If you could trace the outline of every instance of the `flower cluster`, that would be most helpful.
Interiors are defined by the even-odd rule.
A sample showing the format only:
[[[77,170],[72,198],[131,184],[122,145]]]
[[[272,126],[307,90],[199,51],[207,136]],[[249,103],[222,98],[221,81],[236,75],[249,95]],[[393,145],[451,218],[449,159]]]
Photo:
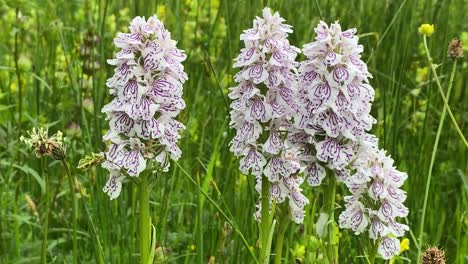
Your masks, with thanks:
[[[376,141],[366,131],[370,130],[375,120],[370,114],[371,104],[374,98],[374,90],[368,83],[368,79],[372,75],[368,72],[366,64],[360,59],[360,54],[363,50],[362,45],[358,45],[358,39],[356,35],[356,29],[341,30],[339,23],[333,23],[330,27],[322,20],[315,29],[317,36],[314,42],[304,45],[303,52],[308,58],[299,65],[299,88],[298,95],[299,107],[295,122],[298,132],[294,133],[292,141],[299,141],[303,145],[304,155],[305,176],[310,186],[319,186],[325,177],[325,169],[321,163],[340,174],[354,157],[358,145],[370,141]]]
[[[369,237],[379,243],[378,252],[386,259],[390,259],[399,252],[399,241],[396,237],[402,236],[408,227],[395,221],[397,217],[405,217],[409,210],[402,204],[406,198],[405,192],[400,189],[407,176],[393,167],[393,160],[382,150],[378,150],[376,137],[368,133],[375,121],[370,114],[371,104],[374,99],[374,91],[367,81],[371,76],[366,65],[360,58],[363,48],[358,42],[355,29],[342,30],[337,21],[330,26],[321,21],[315,29],[317,35],[315,41],[304,46],[303,51],[307,58],[299,67],[298,113],[295,119],[296,130],[288,136],[288,142],[302,150],[300,154],[301,166],[305,166],[304,175],[310,186],[319,186],[326,175],[326,167],[333,171],[338,181],[345,183],[352,195],[345,198],[347,208],[339,217],[340,228],[352,229],[356,234],[363,233],[369,226]]]
[[[182,85],[188,79],[181,62],[187,58],[184,52],[176,48],[176,41],[171,39],[170,33],[156,17],[152,16],[147,21],[141,17],[134,18],[129,27],[131,33],[119,33],[113,42],[120,50],[116,55],[115,59],[108,60],[108,64],[116,66],[113,76],[107,80],[106,84],[114,98],[110,103],[103,107],[102,112],[106,114],[111,128],[102,139],[110,142],[105,161],[102,166],[110,171],[110,177],[104,188],[112,200],[120,194],[121,182],[125,175],[138,176],[147,166],[147,160],[153,160],[161,165],[165,171],[169,168],[168,157],[177,160],[182,154],[177,144],[180,137],[179,132],[186,127],[175,119],[181,110],[185,108],[185,103],[182,97]]]
[[[378,253],[385,259],[390,259],[399,253],[400,249],[400,241],[396,238],[403,236],[405,231],[409,230],[408,226],[397,222],[397,217],[406,217],[409,211],[403,204],[406,198],[406,193],[400,189],[407,177],[407,174],[399,171],[393,166],[393,159],[386,155],[385,151],[370,147],[368,148],[364,147],[358,151],[357,157],[352,166],[354,173],[348,177],[344,181],[352,195],[345,197],[346,208],[339,217],[339,224],[341,228],[349,228],[357,234],[362,233],[368,229],[369,237],[378,243]]]
[[[297,54],[300,50],[290,44],[287,38],[292,31],[291,26],[284,24],[285,20],[276,13],[272,14],[269,8],[264,8],[262,17],[257,17],[253,22],[253,28],[244,31],[240,38],[246,44],[232,66],[242,68],[235,76],[235,80],[239,85],[230,89],[229,97],[233,100],[231,107],[231,127],[238,131],[230,144],[230,149],[236,156],[241,157],[240,164],[240,170],[247,175],[250,171],[257,179],[257,190],[261,193],[261,175],[266,175],[271,183],[270,198],[281,204],[289,196],[292,219],[297,222],[302,222],[304,205],[309,202],[301,193],[300,185],[303,181],[297,174],[299,168],[296,156],[291,151],[285,140],[286,134],[292,126],[291,120],[298,108],[296,101],[296,65],[295,61]]]
[[[65,148],[63,142],[63,135],[61,131],[59,131],[55,134],[49,137],[47,129],[41,127],[37,129],[33,128],[31,132],[30,131],[26,132],[30,135],[29,139],[21,135],[20,140],[27,144],[29,147],[33,148],[37,158],[42,158],[40,157],[47,156],[52,157],[57,160],[63,160],[65,157]]]

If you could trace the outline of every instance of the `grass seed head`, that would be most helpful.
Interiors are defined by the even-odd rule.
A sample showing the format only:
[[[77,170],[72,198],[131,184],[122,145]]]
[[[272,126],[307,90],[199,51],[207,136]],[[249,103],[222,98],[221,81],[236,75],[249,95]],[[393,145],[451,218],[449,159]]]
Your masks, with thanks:
[[[27,204],[30,210],[36,219],[38,222],[39,220],[39,215],[36,204],[35,203],[32,199],[28,194],[25,194],[24,196]]]

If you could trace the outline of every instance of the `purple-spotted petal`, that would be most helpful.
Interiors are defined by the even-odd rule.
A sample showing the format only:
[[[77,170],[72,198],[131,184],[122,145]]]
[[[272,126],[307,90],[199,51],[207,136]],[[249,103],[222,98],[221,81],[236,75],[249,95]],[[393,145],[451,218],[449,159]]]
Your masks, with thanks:
[[[382,257],[383,259],[388,260],[392,258],[399,253],[400,247],[400,242],[398,239],[387,236],[383,238],[378,247],[378,252]]]
[[[253,148],[251,148],[244,151],[245,155],[240,161],[240,169],[242,173],[247,174],[248,174],[250,170],[252,174],[256,176],[261,176],[264,167],[266,163],[266,159],[265,158],[260,152]]]
[[[116,199],[120,194],[122,186],[122,181],[124,177],[118,170],[111,170],[110,172],[110,176],[108,180],[103,188],[103,191],[109,195],[110,200]]]
[[[319,186],[324,178],[326,177],[326,172],[324,168],[316,162],[312,162],[311,164],[307,166],[304,172],[304,176],[306,177],[307,183],[311,186]]]

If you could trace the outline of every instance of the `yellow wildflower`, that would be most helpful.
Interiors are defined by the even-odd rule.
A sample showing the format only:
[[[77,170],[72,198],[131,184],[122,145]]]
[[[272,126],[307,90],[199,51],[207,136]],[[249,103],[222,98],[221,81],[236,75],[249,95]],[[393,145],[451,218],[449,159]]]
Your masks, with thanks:
[[[405,251],[409,250],[410,246],[410,242],[408,238],[404,238],[400,243],[400,249],[398,255]],[[390,258],[389,264],[395,264],[395,260],[399,257],[395,256],[391,259]]]
[[[408,238],[405,238],[401,241],[400,246],[400,253],[404,252],[405,251],[409,250],[410,246],[410,242]]]
[[[435,31],[434,26],[433,24],[422,24],[418,29],[420,34],[422,34],[428,37],[430,37],[434,32]]]

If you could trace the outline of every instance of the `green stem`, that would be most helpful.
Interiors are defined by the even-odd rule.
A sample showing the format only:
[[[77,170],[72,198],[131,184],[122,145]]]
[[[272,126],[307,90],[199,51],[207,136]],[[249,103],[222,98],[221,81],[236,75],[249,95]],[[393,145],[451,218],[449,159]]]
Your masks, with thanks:
[[[20,226],[18,218],[15,218],[14,223],[15,242],[15,250],[17,257],[20,257],[21,255],[21,246],[20,231],[19,226]],[[19,200],[15,199],[14,210],[14,215],[18,215],[18,201]]]
[[[151,219],[149,215],[149,194],[147,182],[146,175],[141,175],[141,181],[139,185],[139,196],[140,216],[139,220],[140,230],[140,256],[141,260],[140,263],[144,264],[148,264],[150,253],[150,237],[151,233],[150,229],[151,223]]]
[[[329,184],[327,194],[328,195],[326,203],[327,207],[326,211],[329,217],[328,219],[327,228],[326,244],[328,260],[330,264],[334,264],[338,262],[337,255],[337,246],[335,242],[333,237],[335,224],[334,216],[336,189],[336,180],[334,176],[330,174],[329,180]]]
[[[50,200],[48,194],[49,188],[48,177],[47,173],[44,173],[44,163],[42,163],[42,171],[44,176],[45,184],[45,191],[46,207],[45,218],[43,224],[43,236],[41,250],[41,262],[42,264],[46,264],[47,263],[46,258],[47,260],[47,247],[48,227],[48,222],[50,210]]]
[[[268,248],[267,250],[268,244],[268,239],[271,225],[269,212],[270,208],[270,203],[269,199],[270,193],[270,183],[267,177],[262,176],[262,185],[261,208],[261,218],[260,241],[260,256],[259,261],[263,264],[269,262],[269,256],[267,256]]]
[[[67,174],[70,192],[71,193],[72,209],[73,232],[73,263],[76,264],[78,263],[77,250],[77,216],[76,199],[74,189],[74,180],[73,175],[72,177],[68,164],[63,158],[62,162]]]
[[[21,77],[19,65],[19,43],[18,36],[20,33],[19,29],[15,34],[14,43],[14,59],[16,74],[18,85],[18,131],[21,131],[21,127],[23,103],[23,90]],[[20,22],[19,19],[19,12],[20,12],[19,8],[16,8],[16,17],[18,29],[21,28]]]
[[[198,176],[197,179],[199,186],[198,198],[199,203],[198,204],[198,208],[197,213],[198,211],[197,220],[197,230],[198,236],[197,243],[198,259],[199,263],[203,263],[203,255],[204,257],[203,248],[203,198],[202,193],[199,191],[201,190],[200,179]]]
[[[433,168],[438,147],[440,136],[442,132],[444,122],[446,114],[449,109],[447,102],[443,107],[436,136],[432,152],[426,184],[425,191],[424,199],[421,217],[421,221],[420,225],[418,242],[417,247],[418,248],[417,263],[420,264],[421,262],[422,244],[425,221],[426,212],[428,200]],[[444,96],[444,102],[446,102],[446,98],[449,98],[451,91],[454,78],[456,70],[456,60],[453,64],[448,86],[447,93],[447,97]],[[429,60],[430,58],[429,52],[427,48],[426,37],[424,37],[424,43]],[[437,74],[434,68],[434,74],[437,81],[438,79]],[[432,63],[430,59],[430,63],[432,67]]]
[[[368,250],[368,256],[369,254],[368,260],[368,264],[374,264],[375,262],[377,251],[379,243],[379,240],[375,241],[371,240],[370,241],[368,248],[371,250]]]
[[[275,247],[275,264],[281,264],[282,258],[282,249],[284,240],[284,236],[285,232],[281,232],[277,235],[277,239]]]
[[[448,94],[447,97],[444,94],[443,89],[436,71],[436,68],[432,61],[427,43],[427,38],[425,35],[423,38],[424,46],[428,61],[431,69],[435,78],[438,89],[444,103],[444,107],[445,107],[457,132],[465,145],[465,147],[468,147],[468,143],[461,130],[448,104]],[[450,83],[449,85],[451,86],[453,79],[454,70],[453,68]],[[455,66],[456,62],[456,60],[454,64]]]
[[[278,233],[276,237],[275,252],[275,264],[281,264],[282,258],[282,250],[284,242],[284,239],[285,233],[289,224],[289,215],[288,211],[284,212],[283,211],[282,217],[281,215],[279,223]]]

